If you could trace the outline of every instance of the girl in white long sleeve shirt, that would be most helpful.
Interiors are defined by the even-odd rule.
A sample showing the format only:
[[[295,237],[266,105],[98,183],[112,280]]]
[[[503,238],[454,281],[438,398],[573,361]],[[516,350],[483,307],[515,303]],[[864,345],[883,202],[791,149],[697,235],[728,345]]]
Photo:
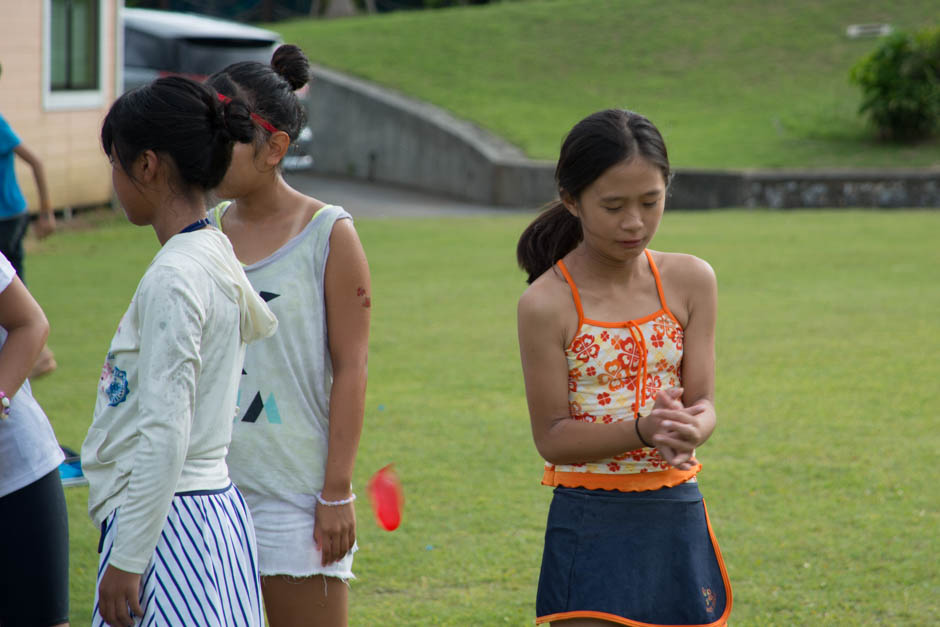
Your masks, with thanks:
[[[252,131],[247,109],[237,103],[222,104],[212,90],[187,79],[165,78],[120,97],[104,121],[101,141],[112,162],[114,187],[131,223],[152,225],[162,246],[144,275],[112,341],[99,382],[94,419],[82,448],[83,469],[90,483],[89,513],[103,530],[94,625],[172,624],[189,625],[263,625],[253,532],[246,506],[229,479],[225,461],[234,417],[238,382],[246,343],[273,334],[277,320],[250,285],[225,236],[205,222],[205,191],[219,182],[229,162],[233,140]]]

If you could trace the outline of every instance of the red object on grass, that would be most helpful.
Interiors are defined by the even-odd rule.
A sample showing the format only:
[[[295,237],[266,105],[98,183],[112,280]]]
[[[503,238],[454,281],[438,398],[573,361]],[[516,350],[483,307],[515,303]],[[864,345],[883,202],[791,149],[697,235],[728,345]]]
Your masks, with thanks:
[[[401,521],[402,508],[404,501],[403,491],[391,463],[378,471],[373,475],[368,484],[368,488],[374,513],[379,524],[388,531],[393,531],[398,527]]]

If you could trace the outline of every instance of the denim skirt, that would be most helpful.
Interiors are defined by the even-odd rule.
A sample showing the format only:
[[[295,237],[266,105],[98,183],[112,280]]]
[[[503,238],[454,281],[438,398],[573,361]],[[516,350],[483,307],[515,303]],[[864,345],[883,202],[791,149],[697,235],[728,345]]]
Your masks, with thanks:
[[[718,626],[726,623],[732,604],[732,593],[720,552],[711,529],[703,499],[696,482],[688,482],[674,487],[642,492],[626,492],[557,487],[549,511],[536,605],[537,624],[574,618],[595,618],[625,625]]]

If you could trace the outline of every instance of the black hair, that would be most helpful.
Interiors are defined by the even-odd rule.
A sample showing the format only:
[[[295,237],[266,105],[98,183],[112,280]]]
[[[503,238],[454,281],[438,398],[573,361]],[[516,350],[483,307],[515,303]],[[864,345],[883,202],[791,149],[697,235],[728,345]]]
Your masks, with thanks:
[[[637,113],[620,109],[609,109],[594,113],[576,124],[563,141],[555,172],[555,180],[560,195],[567,194],[574,200],[579,200],[582,192],[611,167],[639,155],[661,171],[667,186],[670,180],[670,168],[665,143],[658,129],[645,117]],[[517,247],[517,259],[521,268],[528,273],[527,282],[531,283],[577,246],[583,237],[579,219],[571,214],[559,199],[548,204],[521,235]]]
[[[310,79],[310,64],[302,50],[295,45],[283,44],[275,50],[270,65],[254,62],[241,62],[233,64],[210,76],[206,82],[220,93],[233,98],[238,98],[247,103],[251,110],[278,129],[287,133],[292,142],[297,139],[306,120],[305,109],[294,92],[308,83]],[[266,131],[258,127],[256,131],[258,139],[265,137]]]
[[[175,166],[178,179],[185,187],[208,191],[221,183],[230,163],[234,141],[251,141],[253,126],[248,109],[243,102],[233,101],[223,104],[212,89],[185,77],[164,77],[126,93],[115,101],[104,120],[101,132],[101,144],[109,158],[116,159],[131,177],[131,165],[143,151],[150,150],[169,156]]]

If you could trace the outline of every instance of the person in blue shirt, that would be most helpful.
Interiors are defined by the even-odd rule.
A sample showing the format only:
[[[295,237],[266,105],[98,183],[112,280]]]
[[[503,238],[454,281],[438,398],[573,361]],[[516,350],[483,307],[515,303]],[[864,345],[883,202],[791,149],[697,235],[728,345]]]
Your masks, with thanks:
[[[26,201],[18,184],[15,173],[15,158],[19,157],[31,167],[39,194],[40,208],[38,220],[35,226],[35,233],[41,240],[55,231],[55,221],[43,164],[39,157],[21,141],[4,117],[0,113],[0,252],[10,261],[20,279],[25,283],[23,242],[30,219]],[[33,379],[52,370],[57,367],[52,352],[48,347],[44,347],[30,375]]]

